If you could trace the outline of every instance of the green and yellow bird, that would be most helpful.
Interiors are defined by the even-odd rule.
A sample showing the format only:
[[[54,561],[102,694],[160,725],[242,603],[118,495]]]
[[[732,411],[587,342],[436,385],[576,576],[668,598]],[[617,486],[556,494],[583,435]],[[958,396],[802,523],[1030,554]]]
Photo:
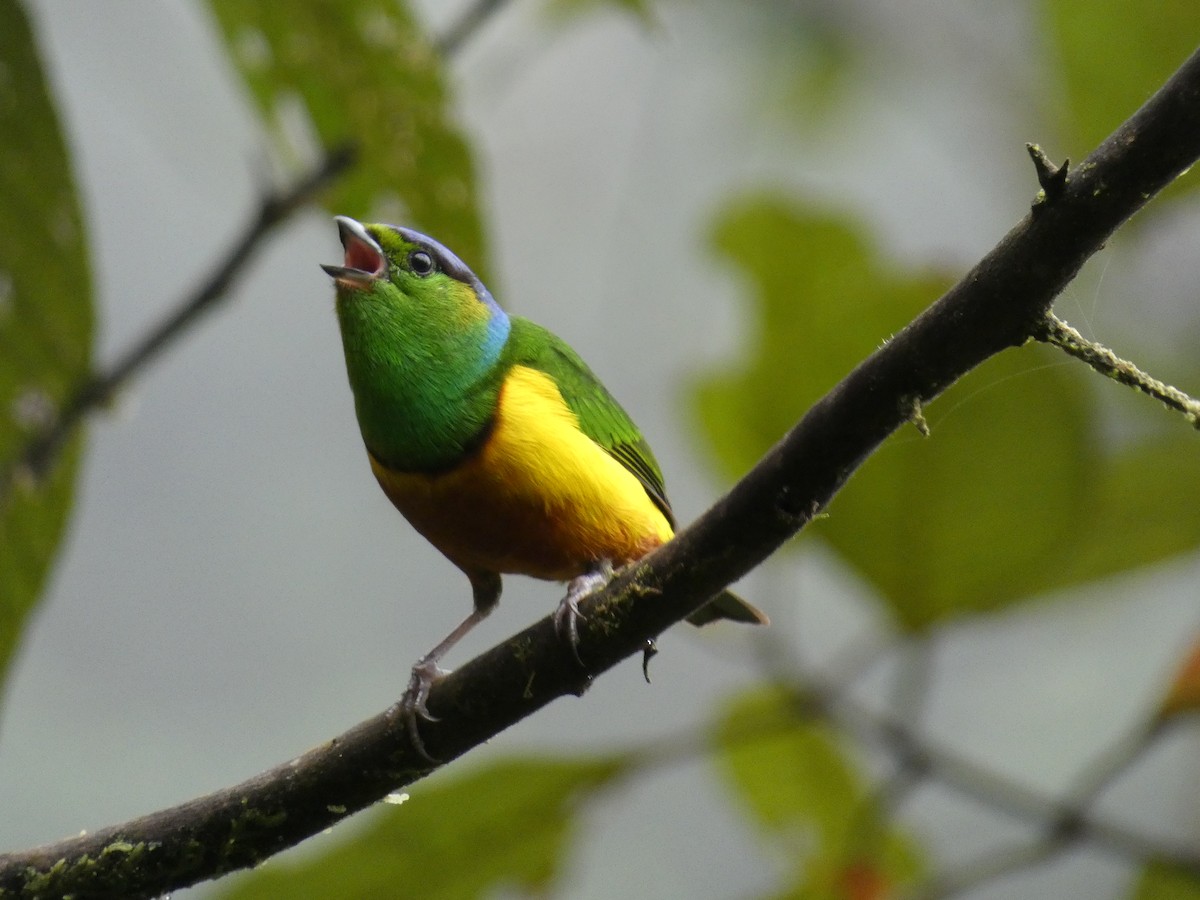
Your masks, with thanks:
[[[555,618],[575,649],[578,600],[607,579],[614,567],[634,561],[673,537],[674,521],[659,466],[638,428],[568,344],[530,320],[506,314],[475,274],[449,249],[415,230],[383,224],[365,225],[342,215],[337,218],[345,264],[322,267],[336,281],[338,318],[357,417],[373,473],[389,499],[411,524],[470,579],[475,607],[469,616],[416,664],[402,706],[412,716],[430,717],[425,704],[440,658],[498,604],[502,574],[515,573],[571,583]],[[697,626],[722,618],[766,624],[766,615],[730,592],[723,592],[687,619]]]

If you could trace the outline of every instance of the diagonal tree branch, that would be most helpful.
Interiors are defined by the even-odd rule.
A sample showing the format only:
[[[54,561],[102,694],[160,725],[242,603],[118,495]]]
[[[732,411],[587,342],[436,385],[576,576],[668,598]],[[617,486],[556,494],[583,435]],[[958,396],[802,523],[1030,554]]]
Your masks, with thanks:
[[[587,670],[579,668],[547,617],[436,683],[428,702],[439,721],[422,726],[426,748],[443,761],[454,759],[560,696],[583,693],[591,679],[642,649],[645,643],[755,566],[809,522],[881,441],[911,418],[915,405],[926,403],[985,359],[1036,336],[1055,297],[1116,228],[1200,156],[1200,51],[1130,119],[1045,198],[960,282],[819,401],[740,483],[690,527],[583,603],[580,651]],[[148,897],[259,862],[426,775],[432,768],[408,742],[399,713],[393,708],[295,759],[239,785],[148,816],[50,846],[0,856],[0,897],[34,897],[74,892],[91,896]]]

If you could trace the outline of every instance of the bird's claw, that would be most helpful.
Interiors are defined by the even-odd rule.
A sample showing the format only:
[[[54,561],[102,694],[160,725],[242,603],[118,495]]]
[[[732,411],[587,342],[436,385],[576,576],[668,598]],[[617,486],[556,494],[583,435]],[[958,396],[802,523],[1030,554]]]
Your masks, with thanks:
[[[578,621],[587,619],[579,608],[579,602],[589,594],[601,588],[611,580],[614,571],[611,562],[607,560],[601,560],[594,569],[571,580],[567,593],[554,612],[553,619],[557,633],[570,647],[573,655],[580,666],[585,665],[579,653]]]
[[[648,670],[650,660],[659,652],[655,641],[651,638],[647,638],[644,643],[643,648],[643,658],[642,665],[645,682],[650,685],[651,681]]]
[[[427,701],[433,682],[447,673],[433,662],[422,658],[412,668],[409,684],[401,701],[401,708],[406,713],[433,722],[439,718],[431,714],[427,708]]]
[[[578,651],[578,624],[579,620],[586,618],[578,608],[578,596],[568,592],[567,596],[559,603],[553,615],[556,632],[570,647],[577,662],[582,666],[583,662]]]
[[[399,704],[401,713],[405,720],[407,732],[415,749],[424,759],[435,764],[439,761],[428,753],[420,736],[418,724],[419,719],[435,723],[439,718],[430,713],[426,705],[430,690],[434,682],[447,672],[436,665],[435,661],[422,658],[413,666],[408,686]]]

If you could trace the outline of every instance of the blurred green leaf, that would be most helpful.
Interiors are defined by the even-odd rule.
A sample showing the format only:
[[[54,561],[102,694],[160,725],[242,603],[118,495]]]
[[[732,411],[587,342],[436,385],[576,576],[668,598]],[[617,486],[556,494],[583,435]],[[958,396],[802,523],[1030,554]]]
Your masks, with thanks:
[[[1200,875],[1161,862],[1153,861],[1147,864],[1133,894],[1134,900],[1200,900]]]
[[[67,152],[26,17],[16,0],[0,0],[0,133],[5,136],[0,153],[0,473],[5,473],[38,429],[51,421],[71,388],[89,372],[93,316],[88,252]],[[38,599],[68,520],[81,444],[78,437],[71,442],[49,473],[38,481],[19,471],[13,484],[0,483],[0,687],[25,620]]]
[[[1200,544],[1200,435],[1177,426],[1133,447],[1107,454],[1101,476],[1090,488],[1079,529],[1062,549],[1061,583],[1078,582],[1161,561],[1195,550]],[[1159,408],[1152,409],[1156,415],[1164,415]],[[1180,424],[1172,416],[1171,425]]]
[[[730,705],[717,725],[718,763],[739,799],[793,867],[789,885],[781,896],[813,898],[879,897],[895,895],[899,886],[913,883],[921,869],[920,855],[913,841],[885,820],[833,731],[808,719],[798,707],[799,699],[778,688],[766,688],[742,696]]]
[[[1046,0],[1044,13],[1051,46],[1057,53],[1061,86],[1053,112],[1058,119],[1068,124],[1069,154],[1074,160],[1089,152],[1148,99],[1196,48],[1198,8],[1194,0],[1150,0],[1134,8],[1124,0]],[[1179,188],[1193,189],[1200,184],[1200,178],[1192,177],[1179,180]]]
[[[924,411],[933,435],[926,440],[912,427],[892,436],[858,471],[812,529],[872,583],[902,626],[919,629],[952,615],[995,608],[1056,588],[1162,560],[1200,546],[1200,454],[1196,435],[1175,429],[1159,440],[1126,450],[1110,450],[1101,440],[1086,381],[1090,373],[1046,348],[1029,347],[996,356],[958,383]],[[852,224],[815,212],[752,199],[724,212],[716,231],[716,247],[750,282],[759,314],[758,338],[742,365],[700,383],[696,393],[699,416],[725,470],[734,478],[746,470],[818,399],[878,345],[942,293],[947,279],[899,273],[880,261]]]
[[[1081,492],[1085,469],[1074,456],[1084,437],[1079,407],[1083,400],[1066,366],[1029,373],[1030,361],[1015,354],[993,360],[925,411],[934,435],[922,439],[914,427],[891,438],[855,475],[831,505],[830,515],[813,529],[873,583],[901,623],[916,628],[963,608],[990,607],[1021,595],[1030,587],[1024,570],[1044,558],[1071,527],[1071,507],[1063,501]],[[818,399],[879,345],[944,291],[950,279],[930,274],[913,277],[888,268],[865,243],[852,223],[766,201],[750,201],[724,213],[714,238],[719,251],[751,279],[760,309],[759,342],[736,372],[708,380],[698,392],[700,415],[729,473],[742,473]]]
[[[225,896],[229,900],[332,900],[375,900],[382,897],[418,896],[427,900],[462,900],[494,896],[499,888],[528,892],[544,892],[551,886],[569,847],[581,805],[627,770],[626,758],[613,756],[579,761],[552,759],[518,759],[497,763],[459,777],[417,787],[403,805],[382,807],[366,829],[341,845],[289,866],[274,862],[241,879]]]
[[[894,435],[856,475],[816,530],[847,560],[879,587],[900,623],[916,630],[962,612],[994,609],[1063,583],[1062,548],[1080,538],[1084,511],[1097,466],[1088,425],[1088,402],[1079,375],[1071,365],[1054,365],[1051,351],[1032,349],[994,357],[950,389],[925,412],[933,435],[926,441],[913,429]]]
[[[804,17],[799,26],[783,32],[784,38],[794,42],[782,97],[782,113],[799,116],[802,128],[811,129],[814,123],[839,111],[845,102],[848,83],[864,54],[854,44],[855,32],[830,22],[812,7],[803,4],[792,7],[796,15]],[[780,76],[768,73],[767,78]]]
[[[945,289],[951,279],[931,274],[913,278],[880,267],[862,241],[856,224],[812,210],[784,205],[770,197],[750,197],[721,211],[712,239],[717,252],[745,278],[757,308],[757,334],[743,361],[731,371],[708,379],[698,388],[699,413],[721,462],[731,475],[739,475],[791,427],[803,412],[891,334]]]
[[[452,247],[486,282],[483,233],[477,211],[473,168],[468,148],[452,119],[441,59],[404,4],[390,0],[299,0],[287,3],[246,3],[239,0],[210,0],[236,64],[261,109],[274,124],[282,151],[302,154],[313,150],[302,146],[311,131],[325,147],[353,140],[360,148],[359,164],[328,193],[329,210],[358,217],[379,217],[420,228]]]

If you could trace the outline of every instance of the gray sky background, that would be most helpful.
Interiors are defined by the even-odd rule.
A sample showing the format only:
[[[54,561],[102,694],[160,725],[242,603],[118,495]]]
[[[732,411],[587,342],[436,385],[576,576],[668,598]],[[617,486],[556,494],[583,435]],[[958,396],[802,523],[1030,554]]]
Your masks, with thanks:
[[[273,241],[229,307],[203,323],[131,389],[116,411],[94,419],[73,521],[53,582],[21,649],[0,727],[0,848],[14,848],[109,824],[244,779],[382,710],[402,691],[410,664],[469,610],[467,581],[416,536],[380,493],[365,463],[346,384],[328,280],[317,266],[341,258],[333,222],[314,210]],[[1017,3],[966,6],[857,0],[842,9],[856,19],[867,62],[819,126],[783,114],[794,47],[770,16],[749,4],[662,4],[657,30],[609,12],[550,27],[535,3],[512,2],[454,63],[464,123],[475,145],[492,249],[493,290],[508,307],[550,326],[578,349],[643,427],[663,463],[676,510],[686,522],[718,495],[686,405],[685,378],[736,355],[753,326],[732,272],[707,258],[704,235],[722,201],[741,190],[780,185],[861,217],[899,259],[965,269],[1023,215],[1036,187],[1022,142],[1041,139],[1056,159],[1051,115],[1038,107],[1043,66],[1033,21]],[[31,5],[73,146],[91,237],[100,316],[97,358],[107,361],[203,276],[251,211],[271,153],[203,10],[183,0],[92,5],[46,0]],[[940,643],[925,721],[936,738],[1041,789],[1060,787],[1154,695],[1197,621],[1195,560],[1083,590],[1089,602],[1039,605],[951,629]],[[563,897],[725,897],[770,889],[778,861],[763,855],[710,768],[700,762],[652,775],[595,806],[570,866]],[[665,634],[649,688],[632,661],[600,680],[583,701],[560,702],[461,762],[466,767],[512,752],[611,749],[705,723],[724,697],[755,680],[754,633],[732,627]],[[1063,312],[1128,348],[1181,352],[1184,333],[1194,334],[1200,215],[1184,213],[1102,255],[1064,299]],[[774,638],[818,661],[876,625],[866,589],[816,545],[756,573],[741,588],[772,614]],[[1195,738],[1184,729],[1109,793],[1104,810],[1151,833],[1197,833]],[[961,859],[1020,828],[931,787],[907,807],[907,819],[933,850]],[[1128,874],[1117,862],[1083,851],[972,895],[981,898],[1118,896]],[[458,663],[550,610],[561,589],[511,577],[499,610],[450,657]],[[451,5],[426,1],[424,14],[441,25]]]

